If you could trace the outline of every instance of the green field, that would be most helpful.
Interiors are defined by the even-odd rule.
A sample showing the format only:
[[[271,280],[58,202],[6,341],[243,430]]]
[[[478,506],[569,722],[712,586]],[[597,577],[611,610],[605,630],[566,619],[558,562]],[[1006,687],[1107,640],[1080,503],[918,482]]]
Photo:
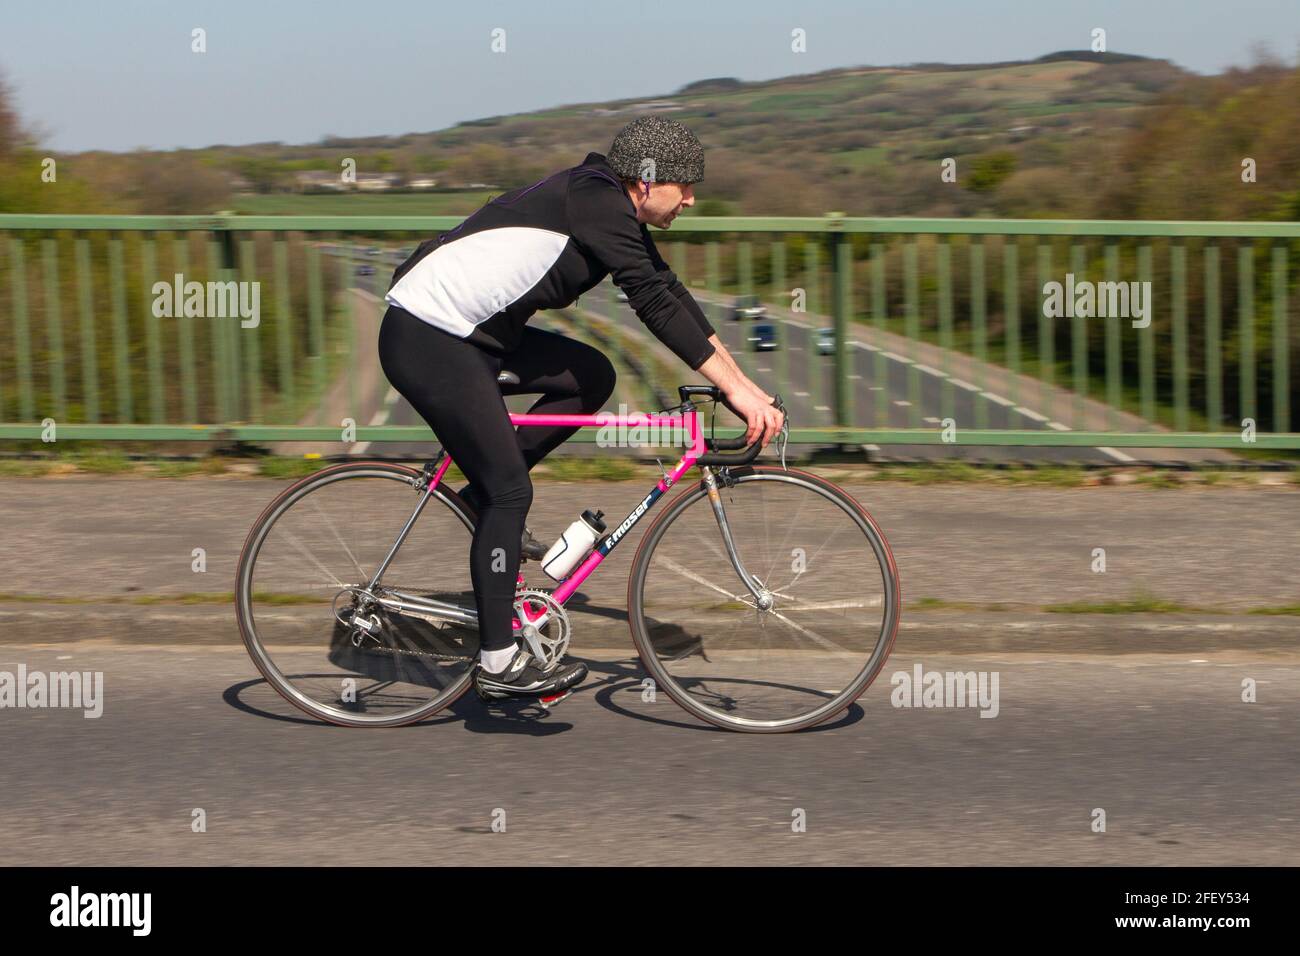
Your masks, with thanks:
[[[871,147],[858,149],[841,151],[833,154],[835,162],[851,169],[857,170],[885,164],[888,160],[888,149],[881,147]]]
[[[320,194],[292,194],[242,195],[235,198],[234,208],[237,213],[252,215],[330,215],[387,216],[469,215],[501,191],[476,190],[456,193],[412,193],[388,195],[353,194],[338,195]]]

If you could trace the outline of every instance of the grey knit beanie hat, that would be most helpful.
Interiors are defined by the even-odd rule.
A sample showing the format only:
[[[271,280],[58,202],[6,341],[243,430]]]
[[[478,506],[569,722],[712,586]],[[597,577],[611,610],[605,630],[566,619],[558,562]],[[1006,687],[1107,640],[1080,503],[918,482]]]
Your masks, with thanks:
[[[683,124],[657,115],[646,115],[629,122],[616,136],[606,158],[610,167],[623,178],[643,181],[693,183],[704,179],[704,150],[698,139]]]

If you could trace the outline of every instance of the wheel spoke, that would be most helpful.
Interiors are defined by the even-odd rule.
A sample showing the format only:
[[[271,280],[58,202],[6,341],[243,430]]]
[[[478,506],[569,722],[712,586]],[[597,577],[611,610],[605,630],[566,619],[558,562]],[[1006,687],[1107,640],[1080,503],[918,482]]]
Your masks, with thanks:
[[[742,601],[741,596],[733,593],[708,580],[699,574],[683,567],[677,562],[672,559],[662,555],[655,555],[655,561],[694,583],[700,584],[728,597],[733,600]]]
[[[350,548],[340,535],[332,519],[321,511],[319,501],[312,500],[312,504],[320,517],[339,545],[345,552],[352,563],[359,576],[359,583],[368,583],[369,578]]]
[[[829,650],[847,655],[854,653],[823,637],[810,629],[799,624],[780,612],[770,611],[771,616],[782,621],[799,633],[809,638],[819,645]]]
[[[467,563],[471,533],[451,504],[439,496],[426,503],[399,550],[393,551],[398,531],[375,531],[376,527],[406,528],[412,511],[409,468],[371,463],[328,470],[274,500],[250,536],[251,545],[241,557],[237,603],[242,633],[251,656],[271,686],[295,706],[318,718],[347,725],[396,725],[425,717],[444,707],[467,689],[477,655],[477,632],[470,627],[451,633],[416,616],[385,611],[358,587],[368,583],[366,565],[377,566],[370,558],[391,553],[392,580],[425,581],[430,595],[446,595],[454,603],[473,591]],[[335,606],[343,589],[352,589],[351,603],[377,615],[381,627],[355,644],[351,628],[335,619]],[[391,518],[393,523],[369,521],[352,526],[351,515]],[[326,566],[331,562],[360,580],[343,581]],[[348,619],[346,599],[337,608]]]

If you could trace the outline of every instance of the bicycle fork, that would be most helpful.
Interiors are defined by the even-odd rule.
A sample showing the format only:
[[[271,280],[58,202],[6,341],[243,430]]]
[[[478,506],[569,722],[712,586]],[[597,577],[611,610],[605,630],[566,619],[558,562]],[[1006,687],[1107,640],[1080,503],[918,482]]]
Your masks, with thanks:
[[[737,574],[753,596],[759,610],[771,610],[774,605],[773,595],[759,579],[747,570],[737,551],[719,491],[717,478],[709,466],[701,466],[702,475],[708,497],[718,524],[732,565]],[[724,485],[728,481],[724,475]]]

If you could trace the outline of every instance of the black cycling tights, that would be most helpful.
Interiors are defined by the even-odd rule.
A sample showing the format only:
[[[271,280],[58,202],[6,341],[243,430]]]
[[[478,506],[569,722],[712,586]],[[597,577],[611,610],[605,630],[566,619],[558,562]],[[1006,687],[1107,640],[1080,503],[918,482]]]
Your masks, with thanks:
[[[521,344],[511,353],[494,354],[439,329],[396,307],[389,307],[381,325],[378,343],[381,366],[390,383],[427,422],[445,449],[469,480],[469,502],[479,513],[470,553],[471,580],[478,607],[481,649],[502,650],[514,643],[511,623],[523,525],[533,498],[529,471],[540,460],[577,431],[574,427],[528,427],[517,430],[510,424],[503,394],[542,393],[529,412],[556,414],[596,414],[612,394],[617,374],[607,357],[590,346],[551,332],[525,326]],[[495,378],[503,369],[517,374],[519,385],[500,385]],[[499,559],[493,571],[493,555],[497,548],[504,552],[504,567]]]

